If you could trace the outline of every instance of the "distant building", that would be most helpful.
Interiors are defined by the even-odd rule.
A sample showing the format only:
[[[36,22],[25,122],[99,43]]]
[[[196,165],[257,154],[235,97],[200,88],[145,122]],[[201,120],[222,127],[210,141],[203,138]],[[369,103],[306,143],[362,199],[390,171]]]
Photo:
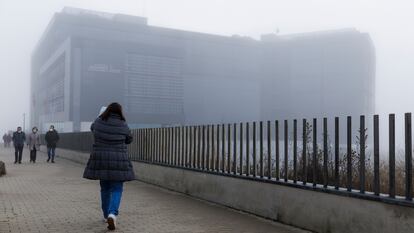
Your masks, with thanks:
[[[266,35],[260,40],[237,36],[228,37],[149,26],[145,18],[118,14],[111,14],[65,7],[61,12],[55,14],[32,54],[31,95],[31,124],[46,129],[50,123],[61,131],[76,131],[89,130],[89,125],[96,117],[101,106],[116,101],[124,105],[130,127],[143,127],[211,123],[217,123],[326,115],[372,113],[374,109],[375,60],[374,47],[368,35],[352,29],[287,36]]]

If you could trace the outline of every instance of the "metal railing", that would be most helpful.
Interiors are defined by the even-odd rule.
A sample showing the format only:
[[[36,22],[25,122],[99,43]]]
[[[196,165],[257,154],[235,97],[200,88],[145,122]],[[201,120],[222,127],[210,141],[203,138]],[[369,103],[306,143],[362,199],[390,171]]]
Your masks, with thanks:
[[[75,132],[73,133],[59,133],[59,138],[60,138],[57,146],[59,148],[78,151],[83,152],[90,152],[92,148],[93,142],[93,136],[91,132]],[[44,140],[45,135],[43,133],[41,136],[41,143],[46,146],[45,138]]]
[[[289,132],[289,121],[275,121],[189,126],[162,128],[152,128],[133,130],[134,142],[129,148],[130,159],[137,161],[178,168],[263,182],[286,185],[294,187],[397,204],[414,207],[413,197],[412,162],[412,142],[411,113],[406,113],[404,121],[404,135],[405,139],[404,160],[404,166],[398,166],[396,171],[395,114],[390,114],[388,118],[389,125],[388,132],[389,146],[387,150],[388,156],[388,164],[380,159],[380,140],[379,115],[374,115],[372,120],[373,136],[372,144],[368,142],[365,116],[360,116],[357,137],[357,143],[353,143],[353,134],[352,117],[346,117],[346,140],[340,141],[340,117],[334,117],[334,143],[328,143],[328,118],[322,118],[322,141],[318,142],[318,119],[314,119],[310,122],[303,118],[301,127],[302,131],[301,139],[298,133],[298,120],[293,120],[293,127]],[[373,160],[365,158],[368,144],[372,145]],[[283,125],[283,132],[279,132],[279,126]],[[346,145],[342,145],[341,141],[346,141]],[[285,145],[281,148],[281,142]]]
[[[378,115],[374,115],[372,119],[373,138],[367,138],[366,117],[360,115],[357,135],[353,134],[352,117],[347,117],[345,122],[341,122],[339,117],[335,117],[332,122],[333,127],[328,129],[328,118],[314,119],[310,122],[303,118],[302,125],[296,120],[248,122],[242,123],[206,125],[140,129],[132,130],[134,141],[128,148],[130,159],[136,161],[217,175],[226,176],[323,192],[413,207],[412,150],[412,138],[411,113],[405,113],[404,118],[404,153],[400,160],[396,159],[396,123],[395,114],[388,115],[388,141],[387,156],[380,157],[380,120]],[[89,152],[93,141],[92,133],[70,133],[60,134],[61,139],[59,143],[60,148]],[[322,137],[318,139],[318,124],[321,120]],[[331,144],[328,132],[333,131],[334,139]],[[339,123],[344,123],[346,130],[342,131]],[[357,138],[357,142],[353,142],[353,136]],[[373,154],[373,162],[369,155]]]

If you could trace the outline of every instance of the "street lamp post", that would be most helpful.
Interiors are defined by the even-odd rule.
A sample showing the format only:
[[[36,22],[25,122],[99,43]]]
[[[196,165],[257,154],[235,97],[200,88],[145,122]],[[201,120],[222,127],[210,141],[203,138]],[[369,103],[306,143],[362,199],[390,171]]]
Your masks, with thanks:
[[[27,114],[23,113],[23,132],[25,132],[25,115]]]

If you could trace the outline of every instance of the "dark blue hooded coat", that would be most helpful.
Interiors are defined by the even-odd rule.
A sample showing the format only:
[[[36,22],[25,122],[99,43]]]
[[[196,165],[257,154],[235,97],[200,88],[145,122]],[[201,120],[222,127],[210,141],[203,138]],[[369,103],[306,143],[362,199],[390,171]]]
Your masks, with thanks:
[[[128,158],[127,149],[127,144],[132,143],[132,137],[129,129],[125,121],[121,120],[120,116],[114,114],[109,117],[107,121],[97,118],[91,127],[95,140],[91,154],[83,175],[84,178],[96,180],[121,181],[130,181],[135,179],[135,177],[132,165]]]

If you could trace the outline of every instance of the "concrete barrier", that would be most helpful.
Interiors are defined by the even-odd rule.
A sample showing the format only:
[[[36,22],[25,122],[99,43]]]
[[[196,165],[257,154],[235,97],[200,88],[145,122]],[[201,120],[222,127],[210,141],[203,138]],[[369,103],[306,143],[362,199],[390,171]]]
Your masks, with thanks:
[[[168,167],[144,163],[133,162],[137,179],[146,182],[212,202],[298,227],[316,232],[327,233],[348,233],[352,232],[377,233],[414,233],[414,208],[342,196],[272,184],[248,180]],[[59,156],[78,162],[85,163],[90,154],[74,152],[59,149]]]
[[[63,158],[71,161],[83,164],[86,164],[89,158],[89,153],[86,153],[68,150],[64,149],[56,148],[55,153],[55,160],[58,160],[59,158]],[[47,149],[45,146],[41,146],[39,151],[47,155]]]

